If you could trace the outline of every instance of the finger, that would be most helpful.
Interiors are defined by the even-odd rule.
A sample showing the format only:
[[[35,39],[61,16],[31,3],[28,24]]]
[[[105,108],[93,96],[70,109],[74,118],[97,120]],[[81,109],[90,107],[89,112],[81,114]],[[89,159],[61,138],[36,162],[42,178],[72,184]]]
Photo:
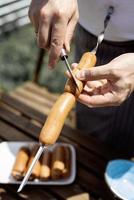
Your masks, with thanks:
[[[112,74],[111,66],[108,64],[106,65],[100,66],[93,68],[91,69],[93,70],[84,69],[79,71],[76,76],[78,79],[86,81],[93,80],[105,79],[109,79],[114,78],[114,76],[116,75]]]
[[[38,33],[39,23],[39,18],[37,14],[33,15],[30,15],[29,13],[29,18],[31,22],[34,27],[35,31],[35,33]]]
[[[38,33],[39,21],[39,12],[37,10],[33,9],[32,2],[31,3],[29,7],[28,14],[28,15],[31,22],[35,29],[35,33]]]
[[[78,63],[74,63],[71,65],[73,70],[75,68],[78,66]]]
[[[75,12],[69,22],[67,28],[65,40],[65,47],[68,52],[70,52],[70,45],[74,32],[76,25],[78,21],[78,12]]]
[[[65,35],[67,26],[67,22],[65,18],[64,20],[64,15],[63,17],[55,16],[55,19],[54,17],[52,26],[51,43],[50,49],[49,62],[49,67],[52,68],[53,68],[57,61],[61,53],[61,50],[63,46],[65,39]]]
[[[49,48],[50,44],[51,28],[51,19],[49,18],[41,18],[40,20],[38,34],[38,45],[40,48],[47,49]]]
[[[93,95],[94,88],[91,88],[86,85],[85,84],[83,91],[83,92],[87,92],[89,96],[90,95]]]
[[[85,84],[90,88],[96,88],[101,87],[104,83],[102,81],[98,80],[96,81],[89,81]]]
[[[103,95],[96,95],[90,96],[85,93],[84,93],[80,95],[78,100],[82,103],[88,106],[89,107],[102,107],[111,106],[115,106],[119,105],[118,99],[116,94],[112,93],[109,92]]]
[[[67,70],[65,73],[65,75],[69,78],[71,78],[70,72]]]
[[[89,93],[90,91],[90,94],[87,95],[91,95],[91,93],[93,95],[100,94],[101,89],[103,85],[103,82],[101,81],[88,81],[86,84],[87,87],[86,88],[86,90],[84,86],[84,91],[88,92]],[[88,87],[90,89],[87,90]],[[91,92],[92,90],[92,93]]]

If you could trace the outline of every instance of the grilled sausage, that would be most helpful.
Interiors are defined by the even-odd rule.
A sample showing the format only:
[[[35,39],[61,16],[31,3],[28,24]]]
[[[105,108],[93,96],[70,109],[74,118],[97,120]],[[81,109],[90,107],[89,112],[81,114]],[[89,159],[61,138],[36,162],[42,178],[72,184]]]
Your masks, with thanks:
[[[40,175],[40,179],[43,180],[48,180],[50,178],[51,174],[51,152],[49,150],[45,150],[42,155],[40,160],[41,164]]]
[[[51,175],[52,179],[57,179],[61,178],[62,175],[65,168],[65,156],[64,147],[60,145],[56,147],[55,148],[53,151],[52,160]]]
[[[26,170],[27,164],[29,159],[30,153],[29,149],[26,147],[21,147],[18,152],[16,158],[12,171],[12,176],[17,180],[21,180],[23,178],[25,170]]]

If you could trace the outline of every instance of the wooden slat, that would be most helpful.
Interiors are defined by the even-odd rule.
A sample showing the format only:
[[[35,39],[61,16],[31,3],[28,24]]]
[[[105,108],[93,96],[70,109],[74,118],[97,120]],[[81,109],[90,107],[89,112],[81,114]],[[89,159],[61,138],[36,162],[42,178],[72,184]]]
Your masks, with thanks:
[[[99,198],[101,197],[106,200],[109,199],[107,200],[112,200],[114,199],[112,194],[110,193],[108,188],[105,183],[104,180],[101,180],[96,177],[88,171],[87,171],[79,166],[78,165],[78,169],[77,176],[78,180],[77,181],[85,191],[87,191],[94,196],[97,196]]]
[[[47,89],[38,85],[33,82],[26,82],[28,83],[24,84],[24,88],[25,88],[29,91],[31,91],[39,95],[40,96],[41,96],[50,100],[51,101],[55,102],[59,96],[59,94],[54,94],[50,93]]]
[[[13,92],[16,94],[17,94],[21,96],[27,100],[27,99],[31,101],[35,101],[33,102],[37,103],[43,107],[46,107],[51,108],[54,103],[54,102],[44,97],[40,96],[37,94],[30,91],[28,91],[24,88],[22,87],[17,89]]]
[[[6,94],[2,94],[0,100],[4,103],[19,111],[25,116],[38,121],[43,124],[46,119],[46,116],[40,112],[36,110],[33,108],[31,108],[25,104],[20,101],[18,101],[14,98],[13,97]]]
[[[60,95],[59,93],[52,93],[48,91],[45,87],[42,87],[38,85],[33,82],[28,82],[24,84],[23,87],[23,88],[32,93],[37,94],[37,95],[46,99],[49,101],[51,101],[53,103],[57,100]],[[71,111],[70,114],[73,113],[75,113]]]
[[[12,195],[12,194],[1,186],[0,187],[0,199],[3,200],[14,200],[17,199],[13,196]]]
[[[14,96],[13,98],[14,94],[12,95],[2,94],[1,97],[1,101],[6,104],[19,111],[24,115],[31,118],[36,120],[43,124],[46,119],[46,116],[40,112],[35,109],[36,105],[34,103],[35,107],[34,105],[32,108],[27,105],[26,106],[27,102],[26,100],[25,102],[25,98],[22,103],[22,98],[20,97],[18,102],[18,95],[15,99]],[[29,103],[27,104],[31,105],[33,101],[29,101]],[[41,106],[41,110],[42,112],[42,108]]]
[[[4,122],[0,121],[0,136],[2,139],[2,140],[17,141],[30,141],[33,139],[31,138],[19,130],[18,130],[14,128],[8,124]]]
[[[40,128],[34,124],[30,122],[31,121],[25,118],[26,117],[16,115],[5,108],[4,107],[0,107],[0,119],[4,120],[5,121],[15,127],[31,136],[33,139],[37,139],[38,138],[38,134],[40,133],[41,128]]]
[[[41,107],[43,106],[41,106],[33,101],[34,100],[30,100],[21,94],[17,92],[12,93],[11,94],[10,93],[11,97],[15,98],[15,99],[20,101],[20,102],[24,103],[28,106],[35,109],[36,110],[40,112],[45,113],[46,111],[46,107],[45,109]],[[47,111],[48,113],[48,108]]]
[[[26,185],[24,189],[20,193],[16,193],[17,189],[18,189],[18,185],[16,186],[11,185],[9,186],[5,186],[6,190],[11,191],[13,196],[14,194],[16,197],[16,199],[21,199],[25,200],[23,199],[32,200],[41,200],[45,199],[50,200],[57,200],[53,195],[46,191],[43,187],[44,187],[46,186],[41,187],[43,186],[34,186],[36,185],[32,186]]]
[[[61,187],[57,186],[53,186],[47,189],[51,192],[53,192],[51,193],[55,195],[60,199],[67,199],[67,198],[72,196],[75,195],[80,194],[84,192],[84,190],[83,190],[78,186],[80,185],[75,184],[74,183],[72,188],[72,185],[64,186],[59,186]]]
[[[57,99],[59,95],[54,95],[46,90],[47,89],[41,88],[34,83],[31,83],[29,82],[23,85],[24,86],[19,87],[14,91],[10,93],[10,95],[18,100],[35,109],[47,115],[49,114],[50,110]],[[77,127],[76,126],[76,118],[74,110],[72,110],[69,114],[67,118],[66,119],[65,123],[73,128]]]

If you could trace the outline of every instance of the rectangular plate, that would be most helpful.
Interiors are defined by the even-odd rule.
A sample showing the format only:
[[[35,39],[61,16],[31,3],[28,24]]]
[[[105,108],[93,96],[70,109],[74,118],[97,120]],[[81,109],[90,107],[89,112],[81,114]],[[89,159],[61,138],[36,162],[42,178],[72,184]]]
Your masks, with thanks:
[[[23,146],[28,146],[28,147],[34,144],[39,144],[36,142],[3,142],[1,143],[0,144],[0,183],[3,184],[20,184],[21,182],[22,181],[17,181],[12,177],[11,173],[16,157],[16,155],[19,149]],[[50,148],[51,151],[55,146],[60,145],[66,146],[70,148],[71,154],[71,164],[70,175],[69,177],[57,180],[53,180],[41,181],[40,180],[28,181],[27,184],[32,185],[65,185],[70,184],[74,181],[76,174],[76,153],[74,148],[72,145],[64,143],[57,143],[48,148]]]

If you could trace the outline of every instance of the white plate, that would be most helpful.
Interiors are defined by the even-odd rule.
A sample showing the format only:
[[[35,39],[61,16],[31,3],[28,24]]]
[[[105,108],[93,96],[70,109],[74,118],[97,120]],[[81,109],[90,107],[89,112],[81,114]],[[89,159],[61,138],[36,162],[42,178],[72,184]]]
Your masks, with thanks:
[[[22,181],[17,181],[12,177],[11,173],[16,156],[17,153],[21,146],[29,146],[37,143],[35,142],[3,142],[1,143],[0,144],[0,183],[3,184],[20,184],[21,182]],[[52,149],[56,146],[61,144],[62,145],[69,147],[71,152],[71,166],[70,175],[68,178],[56,180],[40,181],[41,180],[28,181],[27,184],[34,185],[66,185],[71,183],[74,181],[76,174],[76,153],[74,148],[72,145],[64,143],[57,143],[50,147],[50,149]]]
[[[123,200],[134,200],[134,162],[127,160],[118,159],[116,160],[110,161],[107,166],[105,173],[105,179],[109,187],[116,196]]]

